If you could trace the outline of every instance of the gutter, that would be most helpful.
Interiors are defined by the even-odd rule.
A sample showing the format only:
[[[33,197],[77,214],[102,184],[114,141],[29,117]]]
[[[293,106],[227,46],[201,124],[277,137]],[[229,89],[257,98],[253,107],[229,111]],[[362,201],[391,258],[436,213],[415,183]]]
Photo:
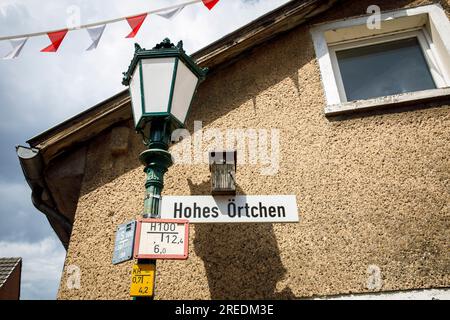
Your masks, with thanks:
[[[72,230],[72,224],[58,209],[51,195],[44,177],[44,163],[39,149],[20,146],[16,146],[16,152],[25,178],[32,191],[31,198],[32,202],[36,209],[40,211],[46,215],[52,227],[55,222],[61,227],[64,232],[64,234],[57,233],[64,247],[67,250],[71,232]]]

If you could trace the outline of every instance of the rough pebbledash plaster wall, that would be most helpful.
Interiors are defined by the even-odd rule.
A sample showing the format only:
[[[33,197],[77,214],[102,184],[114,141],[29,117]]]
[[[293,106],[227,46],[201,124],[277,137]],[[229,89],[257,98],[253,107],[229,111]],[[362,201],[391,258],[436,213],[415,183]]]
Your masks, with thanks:
[[[156,299],[293,298],[363,292],[368,292],[369,266],[376,265],[381,269],[382,291],[450,286],[450,258],[448,248],[450,239],[450,107],[440,105],[424,108],[398,108],[337,118],[326,118],[323,113],[325,101],[318,68],[308,26],[301,26],[255,50],[246,58],[208,78],[199,90],[188,125],[191,134],[194,120],[202,120],[204,128],[247,128],[280,129],[281,166],[276,176],[260,176],[260,166],[243,165],[238,167],[237,178],[240,194],[296,194],[299,207],[300,224],[191,225],[188,261],[157,261]],[[143,147],[137,135],[130,131],[128,153],[111,155],[110,131],[89,143],[86,171],[59,293],[59,299],[128,299],[132,261],[116,266],[111,265],[116,225],[137,217],[142,210],[144,174],[136,157]],[[208,165],[185,166],[176,164],[166,175],[164,194],[179,195],[210,194]],[[313,23],[363,14],[373,1],[351,1],[337,6]],[[81,268],[81,289],[68,290],[68,265],[75,265]],[[430,1],[376,1],[383,10],[430,3]],[[448,14],[449,1],[441,1]]]

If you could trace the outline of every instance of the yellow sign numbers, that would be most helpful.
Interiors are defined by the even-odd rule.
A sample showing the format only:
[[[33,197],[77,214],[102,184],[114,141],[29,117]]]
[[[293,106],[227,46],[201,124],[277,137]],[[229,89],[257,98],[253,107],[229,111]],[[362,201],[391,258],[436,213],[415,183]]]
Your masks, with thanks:
[[[152,264],[134,264],[132,271],[132,278],[130,290],[130,296],[134,297],[153,296],[154,287],[155,271],[155,266]]]

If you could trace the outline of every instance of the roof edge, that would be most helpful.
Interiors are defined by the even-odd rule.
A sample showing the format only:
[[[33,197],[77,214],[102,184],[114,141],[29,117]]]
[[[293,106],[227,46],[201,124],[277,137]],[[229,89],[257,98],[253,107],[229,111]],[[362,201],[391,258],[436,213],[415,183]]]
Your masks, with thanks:
[[[71,126],[76,123],[78,123],[80,119],[96,114],[98,112],[98,108],[112,103],[117,99],[121,99],[124,94],[128,93],[128,89],[124,89],[124,90],[100,102],[89,108],[50,128],[42,132],[31,138],[26,141],[31,147],[35,147],[39,144],[46,140],[51,136],[57,131],[65,129]]]

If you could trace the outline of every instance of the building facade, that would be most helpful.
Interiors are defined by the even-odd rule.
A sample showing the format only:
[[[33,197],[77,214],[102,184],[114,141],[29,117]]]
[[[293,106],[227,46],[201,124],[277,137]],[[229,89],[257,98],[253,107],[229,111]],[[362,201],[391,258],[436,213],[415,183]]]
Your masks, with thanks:
[[[155,299],[289,299],[450,287],[450,259],[448,248],[450,241],[450,51],[449,1],[377,0],[380,16],[371,1],[292,1],[194,54],[199,65],[210,68],[207,78],[198,89],[187,123],[188,134],[183,141],[173,144],[170,150],[178,159],[165,175],[164,195],[211,195],[208,150],[237,149],[238,162],[236,175],[237,193],[243,195],[297,195],[299,222],[287,224],[190,224],[189,257],[186,261],[157,261]],[[140,136],[133,131],[129,92],[125,91],[29,141],[31,147],[18,150],[25,176],[33,191],[33,203],[44,213],[67,249],[67,254],[58,299],[128,299],[133,260],[115,266],[111,263],[116,229],[119,224],[138,218],[142,211],[145,175],[137,157],[144,148]],[[375,67],[380,53],[390,53],[383,60],[395,66],[395,74],[368,69],[375,77],[361,79],[360,59],[367,58]],[[418,78],[401,78],[412,71]]]

